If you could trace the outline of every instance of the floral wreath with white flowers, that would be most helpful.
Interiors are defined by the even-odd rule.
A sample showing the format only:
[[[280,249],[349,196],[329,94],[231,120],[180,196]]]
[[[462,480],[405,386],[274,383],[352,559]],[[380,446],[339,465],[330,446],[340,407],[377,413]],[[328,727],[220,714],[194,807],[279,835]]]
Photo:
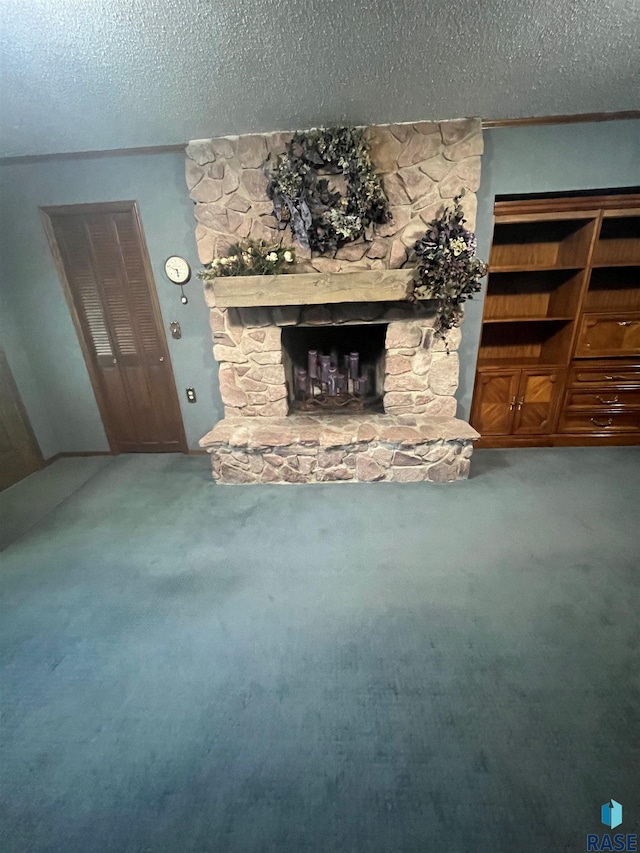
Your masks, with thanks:
[[[204,280],[210,280],[217,277],[225,276],[273,275],[287,271],[288,266],[295,264],[295,250],[266,242],[262,240],[245,240],[230,247],[226,256],[214,258],[197,276]]]
[[[267,194],[273,202],[275,217],[281,230],[289,227],[294,238],[304,248],[322,254],[335,251],[347,243],[355,241],[364,235],[367,226],[388,223],[392,217],[380,178],[376,175],[369,154],[363,128],[335,127],[294,133],[285,154],[279,156],[271,170],[267,159],[269,178]],[[328,180],[322,174],[342,175],[346,182],[346,195],[331,189]]]

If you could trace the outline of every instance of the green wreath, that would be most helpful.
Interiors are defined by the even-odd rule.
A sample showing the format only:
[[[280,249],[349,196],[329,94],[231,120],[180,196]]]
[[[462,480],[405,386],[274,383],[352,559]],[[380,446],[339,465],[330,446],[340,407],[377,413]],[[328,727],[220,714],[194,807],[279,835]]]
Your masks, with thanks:
[[[366,227],[372,224],[384,224],[391,219],[389,204],[380,181],[373,168],[362,128],[339,127],[295,133],[287,147],[286,154],[279,156],[269,177],[267,193],[272,202],[279,229],[290,227],[294,237],[302,247],[321,253],[334,252],[342,246],[363,236]],[[346,180],[346,195],[331,190],[327,179],[321,174],[342,174]]]

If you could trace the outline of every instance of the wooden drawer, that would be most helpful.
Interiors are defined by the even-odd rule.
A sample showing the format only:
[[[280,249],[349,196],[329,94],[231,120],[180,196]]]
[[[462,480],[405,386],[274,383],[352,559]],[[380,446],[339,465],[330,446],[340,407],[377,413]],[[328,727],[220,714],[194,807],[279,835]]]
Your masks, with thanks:
[[[586,314],[582,317],[576,350],[576,357],[593,357],[635,355],[640,355],[640,314],[624,314],[608,315]]]
[[[574,363],[570,369],[568,379],[568,386],[582,387],[586,384],[607,388],[611,386],[634,385],[640,386],[640,363],[634,362],[619,361],[591,362],[586,361],[578,364]]]
[[[623,412],[609,412],[605,413],[593,412],[564,412],[561,417],[558,429],[559,433],[574,433],[603,435],[621,433],[640,433],[640,411],[625,411]]]
[[[640,409],[640,389],[621,389],[607,387],[599,389],[579,390],[573,389],[567,392],[565,403],[565,409],[591,409],[595,410],[604,409],[631,409],[635,408]]]

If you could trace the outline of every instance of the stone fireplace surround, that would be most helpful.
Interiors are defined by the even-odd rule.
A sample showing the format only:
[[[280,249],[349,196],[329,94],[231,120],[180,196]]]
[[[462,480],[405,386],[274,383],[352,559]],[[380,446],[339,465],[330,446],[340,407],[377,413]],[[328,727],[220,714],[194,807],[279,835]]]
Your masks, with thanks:
[[[407,302],[410,268],[410,248],[442,206],[464,187],[463,204],[470,228],[475,226],[476,197],[483,146],[481,124],[476,118],[453,121],[374,126],[365,129],[374,165],[382,176],[393,218],[390,223],[366,234],[366,239],[341,248],[334,257],[312,257],[297,247],[297,274],[274,278],[286,279],[284,300],[275,299],[272,279],[217,279],[205,286],[225,416],[199,443],[211,454],[214,479],[222,484],[249,483],[314,483],[334,481],[421,481],[446,482],[467,477],[476,431],[455,416],[460,331],[455,329],[448,339],[449,355],[443,343],[433,339],[433,304]],[[275,133],[192,141],[187,147],[186,180],[194,206],[198,252],[203,264],[226,251],[231,243],[246,237],[290,243],[290,236],[278,231],[266,193],[265,158],[283,152],[290,133]],[[281,330],[287,326],[317,326],[386,323],[382,414],[342,415],[290,413]]]
[[[476,433],[468,424],[455,418],[458,358],[459,329],[449,335],[449,354],[443,342],[433,340],[433,309],[430,303],[379,302],[321,305],[239,308],[218,308],[212,286],[205,287],[214,342],[214,355],[220,363],[220,389],[226,415],[199,443],[210,452],[214,479],[222,484],[411,481],[449,482],[467,477]],[[383,414],[289,414],[289,396],[281,337],[283,326],[360,325],[386,323]]]

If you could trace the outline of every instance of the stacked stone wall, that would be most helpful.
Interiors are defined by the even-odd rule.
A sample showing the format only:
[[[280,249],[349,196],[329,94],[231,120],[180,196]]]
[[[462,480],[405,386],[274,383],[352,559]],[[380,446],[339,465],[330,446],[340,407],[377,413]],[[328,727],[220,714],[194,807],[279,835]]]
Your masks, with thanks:
[[[214,357],[220,362],[219,377],[221,395],[225,408],[225,417],[283,417],[289,411],[281,335],[282,326],[312,326],[387,323],[383,404],[385,412],[391,414],[425,414],[455,416],[456,408],[455,392],[458,384],[459,364],[457,350],[460,339],[459,329],[452,330],[447,339],[448,352],[443,341],[435,339],[433,333],[434,312],[430,303],[369,303],[298,307],[220,309],[215,306],[212,290],[207,288]]]
[[[296,246],[299,262],[298,271],[331,272],[362,269],[396,269],[410,261],[410,250],[434,216],[464,188],[466,192],[463,204],[470,227],[474,229],[477,204],[475,194],[480,182],[480,161],[484,146],[480,119],[460,119],[452,121],[369,126],[366,130],[373,167],[381,175],[393,217],[389,223],[368,231],[365,239],[345,245],[335,256],[313,256]],[[292,245],[289,231],[278,231],[271,203],[266,194],[267,180],[264,161],[284,153],[291,133],[271,133],[191,141],[187,147],[186,182],[195,207],[196,237],[200,261],[205,264],[226,253],[230,245],[248,237]]]

